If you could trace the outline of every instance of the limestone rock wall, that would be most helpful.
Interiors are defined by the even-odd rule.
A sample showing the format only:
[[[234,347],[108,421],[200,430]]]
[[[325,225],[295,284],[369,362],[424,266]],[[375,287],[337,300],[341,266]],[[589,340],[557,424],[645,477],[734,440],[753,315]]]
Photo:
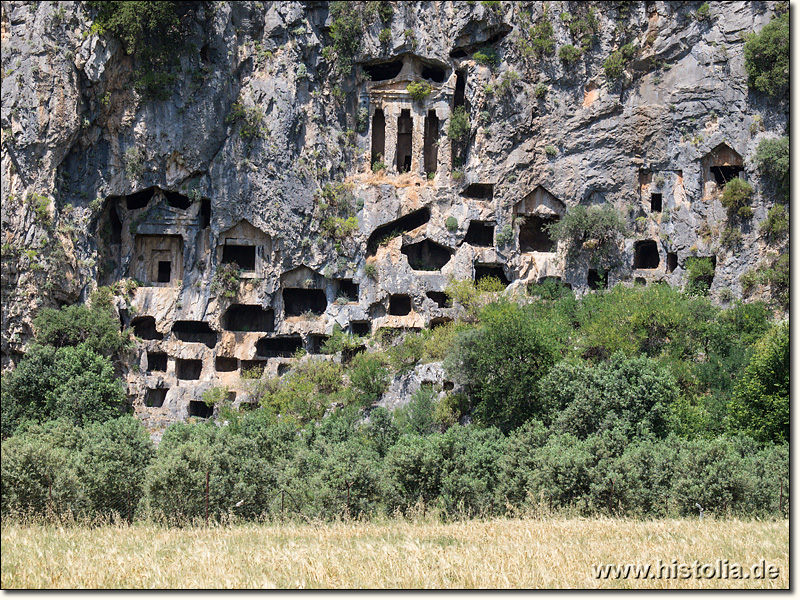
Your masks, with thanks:
[[[246,389],[237,387],[242,370],[254,367],[278,376],[299,347],[315,353],[335,326],[364,335],[384,328],[421,329],[455,318],[441,296],[449,280],[496,274],[518,289],[547,277],[558,277],[582,294],[589,290],[591,274],[586,260],[568,261],[562,247],[550,242],[542,228],[574,206],[610,203],[627,218],[632,232],[607,280],[610,285],[664,281],[682,286],[688,256],[713,256],[717,266],[710,294],[720,302],[741,296],[740,276],[772,251],[757,232],[775,198],[750,161],[759,140],[783,134],[789,110],[748,89],[743,60],[743,34],[761,29],[773,16],[773,2],[711,2],[707,19],[694,17],[700,2],[579,3],[503,2],[494,7],[478,2],[396,2],[390,23],[368,22],[351,75],[342,78],[325,50],[332,21],[327,2],[198,2],[188,27],[198,53],[182,57],[178,82],[167,101],[143,101],[132,88],[134,63],[118,41],[95,36],[83,2],[2,2],[2,365],[9,369],[19,360],[32,336],[31,319],[38,307],[86,301],[95,287],[133,279],[139,283],[116,288],[121,323],[134,327],[140,342],[126,376],[134,406],[154,427],[198,413],[202,391],[226,383],[246,402]],[[556,47],[577,42],[560,14],[584,15],[591,5],[596,10],[598,33],[581,59],[568,67],[556,56],[537,58],[524,48],[532,24],[551,21]],[[754,214],[737,249],[719,243],[726,220],[714,172],[731,167],[755,186]],[[603,61],[627,39],[637,48],[620,81],[606,79]],[[466,141],[454,145],[446,135],[458,105],[470,116]],[[219,286],[223,266],[234,263],[243,269],[234,290]],[[405,87],[413,81],[427,81],[431,93],[415,101]],[[497,65],[480,64],[474,53],[489,47],[497,53]],[[247,131],[237,108],[257,117],[258,131]]]

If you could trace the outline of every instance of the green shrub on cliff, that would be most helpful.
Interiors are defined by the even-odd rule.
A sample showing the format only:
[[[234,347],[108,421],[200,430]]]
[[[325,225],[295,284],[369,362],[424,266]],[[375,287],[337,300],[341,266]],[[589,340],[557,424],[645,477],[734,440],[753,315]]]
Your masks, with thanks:
[[[180,17],[189,12],[191,3],[168,1],[90,1],[86,3],[91,10],[96,11],[91,33],[111,35],[121,40],[126,52],[137,59],[138,63],[135,73],[134,86],[142,96],[164,100],[169,98],[177,77],[169,71],[177,64],[178,57],[188,51],[189,46]]]
[[[749,79],[749,85],[758,90],[780,99],[788,99],[790,60],[789,61],[790,35],[789,13],[787,12],[769,22],[758,34],[753,33],[748,36],[744,46],[745,66]]]

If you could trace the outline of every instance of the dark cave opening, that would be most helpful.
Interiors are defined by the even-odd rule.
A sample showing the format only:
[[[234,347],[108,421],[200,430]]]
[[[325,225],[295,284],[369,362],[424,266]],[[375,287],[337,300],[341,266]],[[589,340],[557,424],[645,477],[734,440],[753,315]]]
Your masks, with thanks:
[[[453,99],[453,107],[454,109],[459,106],[465,106],[466,71],[461,70],[456,70],[456,82]],[[465,51],[462,56],[466,56]]]
[[[199,380],[202,372],[202,360],[198,359],[176,359],[176,378],[183,380]]]
[[[315,315],[320,315],[324,313],[327,308],[327,300],[324,291],[319,289],[291,288],[285,288],[282,293],[284,304],[284,314],[287,316],[300,316],[306,313],[311,313]]]
[[[141,191],[125,196],[126,206],[127,210],[135,210],[145,208],[153,197],[156,187],[152,187]]]
[[[205,229],[210,226],[211,218],[211,202],[209,198],[204,198],[201,200],[200,219],[200,225],[201,229]]]
[[[229,357],[217,356],[215,359],[215,370],[218,372],[235,372],[238,368],[238,359],[233,357]]]
[[[410,109],[402,109],[398,118],[397,131],[397,150],[396,148],[397,161],[396,166],[399,173],[411,171],[413,136],[413,120],[410,114]]]
[[[187,210],[191,205],[191,200],[187,197],[179,193],[170,191],[165,191],[164,193],[168,204],[173,207],[182,210]]]
[[[427,174],[436,173],[438,166],[438,150],[439,128],[439,120],[434,110],[430,110],[425,118],[424,125],[424,146],[423,144],[424,169]]]
[[[265,309],[258,305],[251,305],[233,304],[225,312],[222,319],[223,328],[230,331],[247,332],[253,331],[262,332],[270,332],[274,330],[274,311],[271,309]]]
[[[134,335],[139,338],[145,340],[163,340],[163,334],[157,331],[156,326],[155,318],[151,316],[140,316],[132,319],[130,324],[134,331]]]
[[[744,169],[742,166],[731,165],[727,166],[712,166],[710,170],[715,179],[717,185],[721,188],[728,182],[735,178],[739,177],[739,175]]]
[[[464,242],[475,247],[494,247],[494,233],[495,227],[494,223],[483,221],[471,220],[464,241]]]
[[[550,235],[547,226],[558,221],[558,217],[550,218],[544,218],[533,215],[528,215],[521,219],[519,233],[519,243],[521,252],[554,252],[556,248],[556,243]]]
[[[405,294],[392,294],[389,299],[389,314],[395,316],[404,316],[410,314],[412,307],[410,295]]]
[[[190,417],[194,417],[206,419],[213,415],[213,406],[210,406],[203,401],[193,400],[189,402],[188,412]]]
[[[322,354],[322,349],[324,345],[328,340],[331,336],[320,334],[309,334],[308,339],[307,348],[308,354]]]
[[[453,251],[447,247],[427,239],[416,243],[403,246],[401,252],[407,256],[408,262],[413,270],[430,271],[438,271],[448,263],[452,257]]]
[[[658,267],[660,263],[658,248],[656,241],[652,240],[643,240],[635,243],[634,248],[634,269],[654,269]]]
[[[442,83],[445,79],[446,73],[445,69],[441,67],[432,65],[424,65],[421,70],[421,76],[425,79],[438,83]]]
[[[367,256],[371,256],[375,254],[379,245],[388,240],[413,230],[427,223],[430,219],[430,208],[424,207],[376,228],[369,237],[367,244]]]
[[[163,406],[169,388],[152,388],[147,390],[144,401],[145,406],[159,408]]]
[[[358,302],[359,296],[359,284],[354,282],[352,279],[340,279],[338,282],[338,296],[347,298],[348,302]]]
[[[587,282],[588,286],[591,290],[606,289],[608,288],[608,279],[607,274],[605,271],[594,269],[589,269],[588,273]]]
[[[494,263],[477,263],[474,265],[475,271],[475,275],[474,280],[476,283],[487,277],[491,277],[500,281],[504,286],[508,286],[510,283],[505,273],[502,265]]]
[[[461,196],[474,199],[483,200],[493,200],[493,194],[494,184],[488,183],[472,183],[465,188],[461,193]]]
[[[166,372],[167,368],[167,362],[168,358],[166,353],[160,352],[147,352],[148,371]]]
[[[363,71],[368,75],[370,80],[374,82],[379,81],[384,81],[392,79],[399,75],[403,67],[403,60],[394,60],[394,61],[368,65],[362,65]]]
[[[372,126],[371,165],[373,165],[377,162],[383,162],[385,155],[385,117],[382,109],[376,109],[373,117]]]
[[[268,337],[263,338],[256,343],[256,354],[261,357],[274,358],[291,358],[299,350],[303,348],[303,342],[300,335],[289,335],[291,336]]]
[[[425,293],[427,297],[436,303],[438,308],[448,308],[450,305],[449,298],[445,292],[435,291],[429,291]]]
[[[671,273],[677,268],[678,262],[678,258],[677,253],[669,252],[667,254],[666,267],[667,273]]]
[[[651,193],[651,204],[650,208],[652,213],[658,213],[662,212],[662,200],[663,196],[662,193]]]
[[[156,282],[161,283],[169,283],[171,279],[171,261],[157,261],[157,275]]]
[[[118,214],[116,207],[112,204],[109,209],[109,217],[111,230],[110,241],[111,244],[121,244],[122,240],[122,223]]]
[[[201,343],[213,349],[217,342],[217,332],[211,329],[208,323],[203,321],[176,321],[173,326],[172,331],[173,335],[179,340],[183,342],[196,343]]]
[[[354,320],[349,322],[349,330],[352,335],[363,337],[369,336],[371,332],[371,326],[370,322],[366,320],[356,321]]]
[[[243,271],[255,271],[256,255],[256,246],[248,246],[240,245],[227,244],[223,246],[221,264],[228,264],[235,263]]]

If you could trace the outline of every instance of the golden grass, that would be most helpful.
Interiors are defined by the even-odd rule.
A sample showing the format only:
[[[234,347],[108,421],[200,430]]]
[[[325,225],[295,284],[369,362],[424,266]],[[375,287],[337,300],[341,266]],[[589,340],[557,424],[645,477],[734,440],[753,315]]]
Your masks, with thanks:
[[[552,519],[504,519],[448,523],[412,522],[305,524],[249,524],[224,527],[173,529],[154,525],[104,526],[95,528],[2,524],[2,588],[536,588],[789,588],[789,521],[766,522],[675,520],[639,521],[612,519]],[[781,569],[778,579],[596,579],[592,567],[598,563],[654,563],[658,562],[713,563],[720,559],[750,567],[763,559]]]

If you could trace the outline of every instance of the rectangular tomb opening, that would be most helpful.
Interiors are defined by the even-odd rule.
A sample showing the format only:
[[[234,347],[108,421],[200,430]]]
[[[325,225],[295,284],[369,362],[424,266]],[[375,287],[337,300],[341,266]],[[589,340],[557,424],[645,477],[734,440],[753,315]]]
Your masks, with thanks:
[[[150,407],[159,408],[163,406],[169,388],[161,388],[151,389],[153,388],[147,390],[144,400],[145,406]]]
[[[134,278],[150,284],[165,285],[173,285],[183,277],[183,238],[178,235],[136,235],[134,244],[135,249],[131,267],[131,274]]]
[[[412,308],[410,296],[405,294],[394,294],[390,296],[389,303],[389,314],[396,316],[404,316],[410,314]]]
[[[286,288],[283,290],[284,312],[287,317],[294,316],[299,316],[309,313],[313,315],[320,315],[324,313],[327,308],[327,300],[324,291],[319,289],[291,288]]]
[[[430,110],[425,118],[424,127],[424,144],[423,148],[424,164],[424,170],[429,176],[436,173],[438,164],[439,120],[434,110]]]
[[[210,418],[213,414],[213,406],[210,406],[203,401],[193,400],[189,402],[188,413],[190,417],[195,417],[205,419]]]
[[[521,218],[519,232],[519,243],[521,252],[554,252],[556,248],[556,243],[551,236],[548,229],[549,225],[558,221],[558,217],[548,218],[544,218],[534,215],[529,215]]]
[[[383,162],[385,155],[385,117],[382,109],[376,109],[373,116],[372,127],[372,141],[371,162],[373,166],[377,162]]]
[[[225,330],[243,332],[270,332],[274,330],[274,311],[271,309],[265,309],[258,305],[251,305],[233,304],[225,312],[222,319],[222,325]]]
[[[192,343],[202,343],[212,349],[217,343],[217,332],[211,329],[208,323],[203,321],[176,321],[173,326],[172,331],[174,337],[180,341]]]
[[[230,264],[235,263],[243,271],[255,271],[256,267],[256,246],[242,245],[224,244],[222,254],[222,264]]]
[[[258,341],[256,345],[256,352],[258,356],[268,358],[291,358],[299,350],[303,348],[303,342],[300,335],[291,335],[293,336],[269,337],[265,337]]]
[[[227,357],[217,356],[215,360],[215,370],[218,372],[233,372],[237,371],[238,367],[238,360],[233,357]]]
[[[202,360],[198,359],[176,359],[176,377],[181,380],[199,380],[202,372]]]
[[[654,269],[658,267],[660,263],[658,248],[656,241],[652,240],[643,240],[635,243],[634,248],[634,269]]]
[[[167,362],[168,358],[166,353],[158,352],[147,352],[148,371],[166,372],[167,368]]]
[[[410,114],[410,109],[402,109],[398,118],[397,137],[397,161],[396,166],[399,173],[409,172],[411,170],[412,160],[413,119]]]

